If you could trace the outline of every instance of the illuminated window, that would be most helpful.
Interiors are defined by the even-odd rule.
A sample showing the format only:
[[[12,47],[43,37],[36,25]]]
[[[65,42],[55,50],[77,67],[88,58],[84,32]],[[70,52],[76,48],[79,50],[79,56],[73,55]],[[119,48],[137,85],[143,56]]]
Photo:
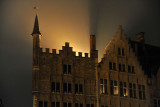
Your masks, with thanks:
[[[109,62],[109,69],[112,70],[116,70],[116,63],[114,62]]]
[[[100,94],[107,94],[107,79],[100,79]]]
[[[51,103],[51,107],[60,107],[60,102],[55,102],[57,103],[53,102]]]
[[[63,105],[63,107],[72,107],[71,104],[71,103],[64,102]]]
[[[110,80],[110,91],[111,95],[118,95],[118,88],[117,81]]]
[[[83,92],[83,88],[82,84],[75,84],[75,94],[82,94]]]
[[[63,74],[71,74],[71,65],[67,64],[63,64]]]
[[[71,93],[71,83],[63,83],[63,93]]]
[[[145,86],[143,85],[138,85],[139,93],[139,99],[145,99]]]
[[[52,86],[51,91],[54,92],[60,92],[60,84],[61,83],[57,82],[58,83],[52,82]]]
[[[125,96],[123,97],[127,96],[127,95],[126,82],[120,82],[120,96]]]

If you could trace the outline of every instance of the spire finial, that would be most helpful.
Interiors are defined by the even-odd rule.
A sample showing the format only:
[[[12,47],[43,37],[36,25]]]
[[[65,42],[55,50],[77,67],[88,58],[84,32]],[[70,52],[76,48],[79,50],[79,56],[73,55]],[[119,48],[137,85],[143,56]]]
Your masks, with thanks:
[[[36,14],[37,14],[39,8],[37,7],[39,6],[34,6],[34,8],[33,8]]]

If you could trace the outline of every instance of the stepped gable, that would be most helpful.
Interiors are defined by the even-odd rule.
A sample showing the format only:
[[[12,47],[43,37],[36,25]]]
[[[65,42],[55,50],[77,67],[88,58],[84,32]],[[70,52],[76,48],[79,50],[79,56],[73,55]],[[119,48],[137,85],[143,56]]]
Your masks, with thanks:
[[[59,54],[56,49],[52,49],[51,53],[49,48],[42,49],[44,48],[40,48],[40,54],[43,55],[49,54],[52,55],[56,55],[61,56],[62,55],[67,56],[71,56],[75,57],[73,56],[77,57],[86,58],[90,58],[88,54],[89,53],[86,53],[78,52],[78,56],[76,56],[76,52],[74,50],[73,52],[73,47],[71,47],[69,46],[69,42],[65,42],[65,46],[62,46],[62,50],[59,50]]]
[[[159,63],[160,57],[160,47],[155,46],[144,43],[144,44],[140,42],[136,41],[130,40],[131,48],[132,46],[133,50],[138,58],[138,61],[139,59],[141,66],[142,64],[142,69],[144,70],[145,74],[147,74],[150,78],[152,75],[156,75],[160,66],[160,61]]]

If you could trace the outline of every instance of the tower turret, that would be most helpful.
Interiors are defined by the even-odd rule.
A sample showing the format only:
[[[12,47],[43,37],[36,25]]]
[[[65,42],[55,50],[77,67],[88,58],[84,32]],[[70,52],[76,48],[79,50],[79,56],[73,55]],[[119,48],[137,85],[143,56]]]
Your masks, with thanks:
[[[33,102],[33,107],[38,107],[38,103],[39,89],[39,74],[40,70],[39,63],[39,54],[40,54],[39,52],[40,48],[40,44],[41,34],[39,30],[38,17],[36,14],[34,26],[32,34],[33,38],[33,60],[32,75],[32,86]]]
[[[41,34],[39,30],[38,16],[36,14],[34,26],[32,34],[33,38],[33,66],[38,66],[39,64],[39,57],[38,59],[39,55],[39,50],[40,46]]]

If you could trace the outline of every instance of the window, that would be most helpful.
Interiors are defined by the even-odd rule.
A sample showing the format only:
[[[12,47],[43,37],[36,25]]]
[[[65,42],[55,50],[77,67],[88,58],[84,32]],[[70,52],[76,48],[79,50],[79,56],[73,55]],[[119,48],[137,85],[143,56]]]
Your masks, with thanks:
[[[117,81],[110,80],[110,91],[111,95],[118,95],[118,88]]]
[[[120,82],[120,94],[121,98],[123,95],[124,97],[127,96],[127,95],[126,82]]]
[[[116,70],[116,63],[114,62],[109,62],[109,69],[112,70]]]
[[[136,73],[134,71],[134,66],[132,66],[132,73]]]
[[[160,99],[158,100],[159,99],[154,99],[154,107],[160,107]]]
[[[133,83],[133,97],[136,98],[136,84]]]
[[[145,87],[146,86],[142,85],[142,95],[144,100],[146,98],[145,93]]]
[[[94,107],[94,104],[86,104],[86,107]]]
[[[60,92],[60,83],[58,81],[56,84],[56,92]]]
[[[154,99],[154,107],[158,107],[157,103],[157,99]]]
[[[121,64],[119,64],[119,72],[121,72],[122,71],[121,66]]]
[[[71,83],[63,83],[63,93],[71,93]]]
[[[116,70],[116,65],[113,61],[113,70]]]
[[[100,79],[100,94],[107,94],[107,79]]]
[[[145,86],[143,85],[138,85],[139,93],[139,99],[145,99]]]
[[[123,64],[122,69],[123,72],[125,72],[125,64]]]
[[[79,84],[79,93],[83,93],[83,89],[82,84]]]
[[[121,55],[121,48],[118,48],[118,55]]]
[[[124,48],[122,48],[122,56],[124,56]]]
[[[83,107],[83,104],[80,104],[80,107]]]
[[[44,105],[44,107],[47,107],[48,103],[47,101],[41,102],[43,101],[39,101],[39,107],[43,107],[43,103]]]
[[[128,65],[128,72],[131,73],[135,73],[134,68],[134,66],[132,66]]]
[[[83,92],[83,88],[82,84],[75,84],[75,94],[82,94]]]
[[[71,93],[71,83],[68,83],[68,93]]]
[[[44,102],[44,107],[47,107],[47,103],[48,104],[45,100]]]
[[[52,83],[51,91],[54,92],[60,92],[60,83],[58,81],[57,83],[53,82]]]
[[[63,74],[71,74],[71,65],[67,64],[63,64]]]
[[[51,107],[56,107],[55,102],[52,102],[51,105]]]
[[[63,107],[72,107],[71,103],[68,103],[64,102],[63,105]]]
[[[43,102],[41,101],[39,101],[39,107],[43,107]]]
[[[128,72],[131,73],[131,67],[132,66],[128,65]]]
[[[55,102],[57,103],[53,102],[51,103],[51,107],[60,107],[60,102]]]
[[[129,83],[129,90],[130,98],[136,98],[136,84],[134,83]]]
[[[119,72],[125,72],[125,64],[119,64]]]
[[[75,107],[79,107],[77,102],[76,104],[75,102]]]
[[[125,56],[124,48],[120,48],[119,46],[118,51],[118,55],[121,56]]]
[[[78,104],[80,103],[75,103],[75,107],[83,107],[83,104],[82,103]]]
[[[78,93],[78,84],[75,84],[75,94]]]

